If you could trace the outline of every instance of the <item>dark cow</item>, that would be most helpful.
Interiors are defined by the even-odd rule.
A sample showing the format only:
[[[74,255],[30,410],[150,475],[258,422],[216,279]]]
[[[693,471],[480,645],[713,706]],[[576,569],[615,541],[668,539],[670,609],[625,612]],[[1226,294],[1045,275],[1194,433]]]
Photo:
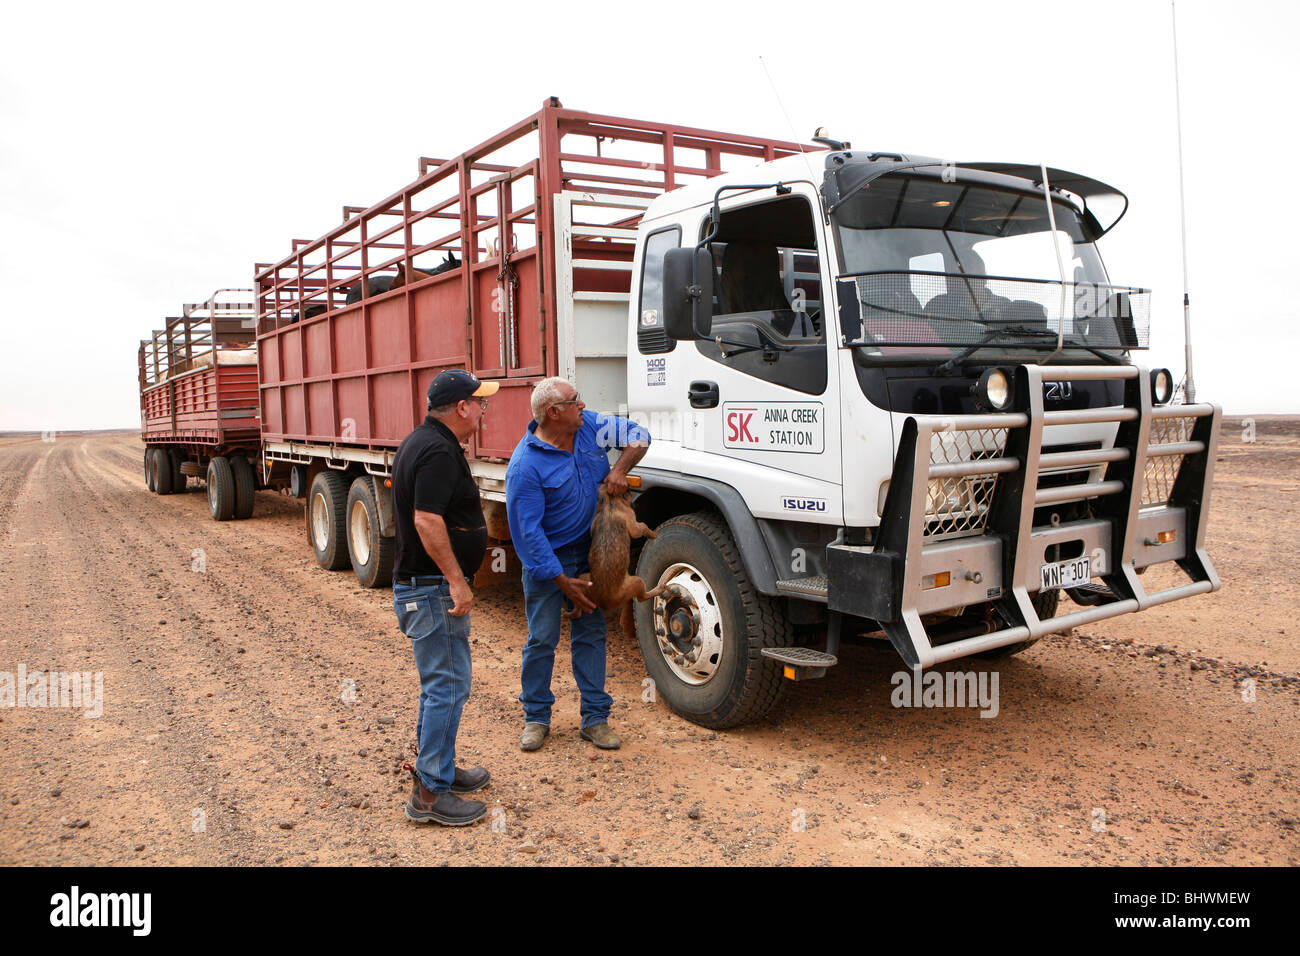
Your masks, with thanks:
[[[367,297],[373,296],[389,290],[395,277],[388,275],[380,275],[367,278]],[[359,281],[347,290],[345,304],[350,305],[360,301],[362,297],[362,285]]]

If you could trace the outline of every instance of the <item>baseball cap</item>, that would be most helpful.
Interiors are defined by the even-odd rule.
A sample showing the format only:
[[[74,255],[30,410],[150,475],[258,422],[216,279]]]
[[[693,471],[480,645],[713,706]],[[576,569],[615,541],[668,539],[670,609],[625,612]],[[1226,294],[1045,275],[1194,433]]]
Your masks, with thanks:
[[[499,383],[494,381],[483,382],[464,369],[449,369],[438,374],[430,385],[427,395],[429,408],[434,408],[455,403],[471,397],[486,397],[495,394],[499,388]]]

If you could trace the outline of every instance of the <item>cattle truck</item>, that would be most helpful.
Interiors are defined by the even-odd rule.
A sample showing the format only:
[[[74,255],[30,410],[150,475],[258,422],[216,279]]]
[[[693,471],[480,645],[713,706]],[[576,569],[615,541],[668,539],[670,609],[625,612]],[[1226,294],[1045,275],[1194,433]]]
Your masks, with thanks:
[[[145,482],[148,489],[158,494],[185,493],[190,477],[201,478],[206,488],[210,513],[215,520],[243,519],[252,516],[257,485],[256,462],[260,461],[260,432],[253,304],[250,289],[219,289],[203,302],[187,304],[138,347],[138,367]]]
[[[550,98],[536,114],[451,159],[421,158],[415,181],[370,206],[345,206],[340,224],[254,272],[263,482],[305,499],[306,538],[324,568],[352,568],[364,586],[388,584],[394,559],[390,474],[397,444],[425,417],[425,389],[439,370],[460,366],[501,385],[468,453],[493,540],[508,541],[503,480],[509,456],[528,424],[530,387],[544,375],[569,377],[591,409],[624,414],[650,427],[654,442],[631,477],[636,513],[658,533],[633,556],[636,573],[664,593],[635,607],[636,638],[659,695],[684,718],[717,729],[758,719],[774,705],[787,681],[819,677],[837,664],[841,639],[887,639],[909,667],[1019,652],[1047,634],[1219,588],[1204,544],[1219,408],[1173,402],[1170,372],[1134,363],[1148,343],[1150,292],[1110,282],[1096,245],[1128,205],[1120,191],[1080,175],[1038,166],[960,162],[855,149],[825,138],[809,145],[577,112]],[[1148,591],[1141,576],[1154,564],[1173,569],[1174,583]]]

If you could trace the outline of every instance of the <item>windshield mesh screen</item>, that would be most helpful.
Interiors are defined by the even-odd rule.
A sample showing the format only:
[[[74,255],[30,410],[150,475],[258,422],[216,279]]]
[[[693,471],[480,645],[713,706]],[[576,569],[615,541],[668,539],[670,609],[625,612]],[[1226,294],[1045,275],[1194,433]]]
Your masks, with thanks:
[[[882,345],[923,347],[1054,343],[1064,315],[1064,336],[1075,343],[1096,348],[1130,349],[1147,347],[1150,321],[1150,291],[1082,282],[1037,281],[959,274],[912,272],[884,272],[855,276],[862,325],[860,337],[850,327],[845,330],[850,339]]]

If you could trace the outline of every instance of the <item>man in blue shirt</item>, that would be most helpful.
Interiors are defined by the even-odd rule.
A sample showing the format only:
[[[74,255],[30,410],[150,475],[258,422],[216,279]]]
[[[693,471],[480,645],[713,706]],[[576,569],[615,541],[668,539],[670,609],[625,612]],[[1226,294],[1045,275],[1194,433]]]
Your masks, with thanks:
[[[606,657],[606,620],[587,595],[592,584],[577,577],[589,569],[590,528],[595,514],[598,487],[603,481],[612,495],[627,492],[627,474],[644,455],[651,440],[647,430],[627,419],[588,412],[574,385],[561,378],[547,378],[536,384],[530,401],[534,420],[514,451],[506,475],[507,512],[512,541],[524,568],[522,575],[529,634],[522,658],[520,699],[526,716],[520,749],[538,750],[549,730],[553,697],[550,687],[565,598],[583,613],[571,622],[571,656],[574,675],[581,694],[581,736],[603,749],[617,749],[621,742],[607,725],[612,699],[605,691]],[[624,449],[611,469],[606,452],[610,448]]]

